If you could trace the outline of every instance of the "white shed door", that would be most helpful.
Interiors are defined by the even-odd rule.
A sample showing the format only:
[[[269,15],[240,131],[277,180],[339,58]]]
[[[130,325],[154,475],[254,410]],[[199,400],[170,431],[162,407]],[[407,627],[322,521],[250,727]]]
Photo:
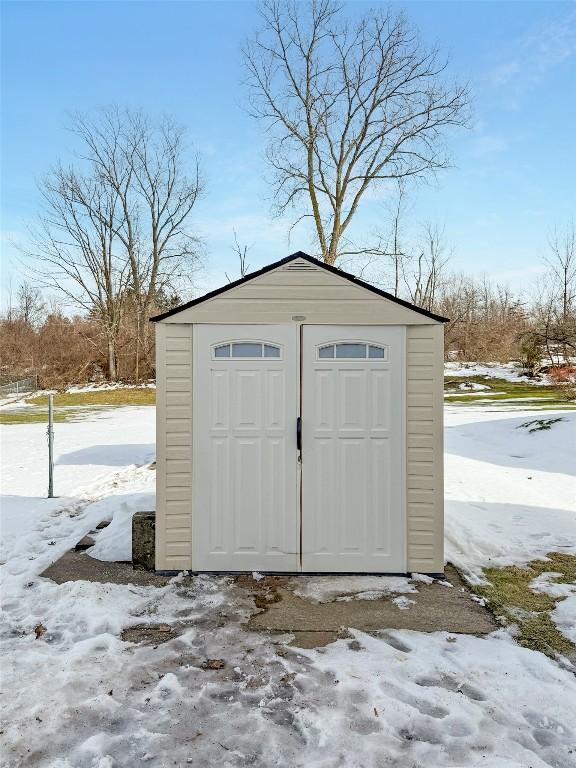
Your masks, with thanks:
[[[296,432],[295,426],[299,399],[297,343],[297,328],[293,326],[258,325],[254,326],[196,325],[194,333],[194,472],[192,544],[194,570],[239,570],[296,571],[300,568]]]
[[[404,327],[352,326],[303,326],[302,400],[302,570],[314,572],[402,572],[406,570],[404,492],[404,364],[405,331]]]

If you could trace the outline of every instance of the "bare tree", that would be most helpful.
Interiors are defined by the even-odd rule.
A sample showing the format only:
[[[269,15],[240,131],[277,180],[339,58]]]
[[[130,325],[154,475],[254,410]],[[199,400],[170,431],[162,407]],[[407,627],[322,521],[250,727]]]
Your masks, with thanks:
[[[91,166],[94,175],[102,180],[117,196],[121,213],[116,220],[115,234],[122,243],[129,264],[134,304],[136,308],[136,377],[138,381],[140,355],[149,356],[148,317],[157,295],[162,292],[168,292],[183,281],[191,281],[199,263],[199,240],[188,229],[189,217],[202,189],[198,156],[193,156],[188,164],[184,129],[167,117],[155,124],[141,112],[111,108],[101,111],[94,120],[77,115],[72,126],[85,148],[85,159]]]
[[[43,299],[40,289],[27,281],[23,281],[19,286],[17,292],[17,313],[20,319],[32,327],[38,326],[42,321],[45,315],[46,309],[46,305]]]
[[[565,322],[576,309],[576,226],[571,222],[561,234],[556,229],[549,239],[550,255],[544,260],[550,269],[554,284],[554,290],[557,295],[560,304],[559,311],[562,318]]]
[[[138,382],[143,365],[149,372],[153,344],[147,320],[154,306],[177,294],[179,287],[192,280],[199,262],[199,241],[188,229],[190,215],[201,191],[199,163],[195,155],[187,165],[184,131],[168,118],[154,123],[142,113],[111,108],[100,112],[93,120],[77,115],[71,128],[81,141],[80,169],[57,167],[40,185],[46,206],[31,254],[45,284],[65,295],[73,305],[98,318],[107,340],[109,377],[117,377],[118,339],[123,323],[122,346],[131,345],[134,350],[134,375]],[[135,330],[131,337],[126,332],[127,321]]]
[[[65,295],[71,304],[98,318],[107,342],[109,379],[117,379],[117,342],[130,276],[129,264],[120,248],[120,242],[116,234],[119,224],[120,201],[116,192],[100,178],[91,176],[82,177],[73,170],[60,167],[44,178],[40,187],[45,203],[45,212],[34,235],[34,244],[27,254],[34,258],[34,269],[45,285]]]
[[[402,215],[404,209],[406,192],[404,184],[399,179],[398,186],[398,193],[396,198],[396,202],[392,210],[392,221],[391,236],[388,247],[386,249],[386,255],[391,259],[393,268],[393,292],[396,297],[399,297],[401,279],[407,255],[402,245],[401,230]]]
[[[384,226],[375,230],[373,237],[373,244],[360,247],[355,255],[362,256],[365,262],[364,267],[360,270],[361,274],[376,263],[378,267],[378,272],[382,272],[382,261],[384,261],[384,279],[378,278],[377,282],[385,286],[395,296],[400,296],[403,286],[403,279],[407,264],[411,256],[404,232],[404,220],[406,212],[407,198],[406,186],[403,180],[399,179],[397,185],[397,194],[386,203],[386,221]]]
[[[532,328],[525,338],[525,346],[534,350],[534,357],[546,358],[551,365],[557,365],[569,361],[576,353],[576,228],[571,222],[562,233],[556,229],[549,239],[550,254],[543,259],[549,269],[540,284],[538,293],[533,307],[534,323]]]
[[[411,302],[431,312],[435,307],[438,291],[445,276],[445,272],[450,256],[447,250],[444,239],[444,231],[437,224],[427,223],[423,229],[423,241],[422,246],[418,254],[414,256],[404,273],[404,280]]]
[[[436,291],[434,310],[450,320],[445,326],[445,347],[448,357],[469,361],[506,361],[520,359],[522,335],[528,329],[529,317],[521,298],[513,295],[508,287],[492,283],[488,278],[474,279],[462,274],[451,274],[442,279]]]
[[[264,122],[270,135],[267,156],[274,173],[274,195],[276,211],[281,214],[304,203],[304,212],[295,220],[312,217],[321,257],[330,264],[349,249],[343,239],[367,190],[388,179],[424,178],[449,164],[442,142],[447,128],[467,124],[469,96],[466,86],[444,84],[443,77],[446,65],[436,48],[426,48],[404,16],[391,10],[369,11],[354,23],[344,20],[341,7],[330,0],[295,1],[267,0],[261,6],[262,29],[244,49],[252,114]]]
[[[234,242],[233,249],[239,260],[240,275],[243,279],[247,275],[250,269],[250,265],[247,262],[247,255],[250,247],[247,244],[241,245],[236,232],[234,229]],[[227,273],[225,273],[229,282],[232,282]]]

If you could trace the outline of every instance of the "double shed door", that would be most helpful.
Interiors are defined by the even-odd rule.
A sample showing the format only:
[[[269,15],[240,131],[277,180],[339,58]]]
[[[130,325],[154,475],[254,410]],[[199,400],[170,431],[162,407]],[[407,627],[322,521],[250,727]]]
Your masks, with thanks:
[[[194,333],[194,423],[193,570],[234,571],[259,570],[283,572],[402,572],[406,570],[404,492],[404,328],[393,326],[196,325]]]

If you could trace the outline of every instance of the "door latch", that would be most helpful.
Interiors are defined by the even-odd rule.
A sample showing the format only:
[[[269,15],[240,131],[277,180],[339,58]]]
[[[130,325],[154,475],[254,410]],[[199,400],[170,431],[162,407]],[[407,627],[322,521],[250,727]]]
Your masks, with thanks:
[[[301,452],[302,448],[302,420],[300,416],[297,417],[296,432],[297,446],[297,450]]]

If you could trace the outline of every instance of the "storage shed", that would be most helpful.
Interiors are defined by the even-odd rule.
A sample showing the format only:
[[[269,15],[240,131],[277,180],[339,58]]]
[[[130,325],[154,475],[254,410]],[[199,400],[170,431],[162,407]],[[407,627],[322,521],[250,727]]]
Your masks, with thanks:
[[[439,573],[443,571],[443,319],[384,292],[338,269],[299,252],[152,319],[156,324],[157,384],[157,478],[156,567],[158,571],[260,571],[275,572]]]

